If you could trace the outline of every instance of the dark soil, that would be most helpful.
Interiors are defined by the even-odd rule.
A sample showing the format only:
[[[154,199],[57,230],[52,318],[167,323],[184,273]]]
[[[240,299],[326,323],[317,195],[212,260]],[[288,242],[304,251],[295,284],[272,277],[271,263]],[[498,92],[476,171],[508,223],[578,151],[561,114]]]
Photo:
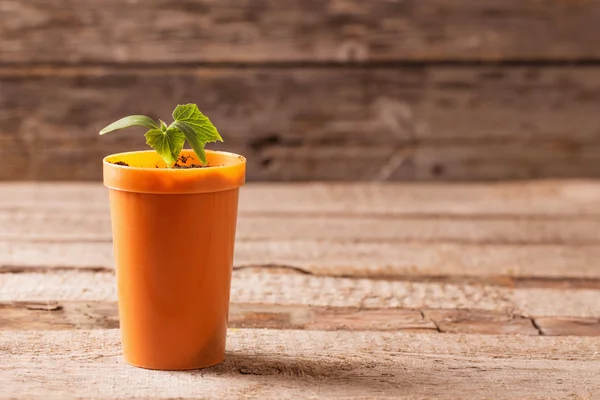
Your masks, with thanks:
[[[173,168],[178,169],[183,169],[200,168],[204,168],[208,167],[208,165],[204,166],[205,165],[195,164],[190,164],[188,165],[176,163],[173,166]]]
[[[205,168],[210,166],[209,164],[205,165],[190,163],[192,164],[185,164],[188,160],[189,159],[194,159],[194,157],[190,156],[181,155],[178,160],[173,166],[173,168],[180,169],[202,168]]]
[[[173,166],[173,168],[180,169],[203,168],[212,167],[208,163],[205,165],[190,163],[192,164],[186,164],[189,158],[190,159],[195,159],[191,156],[188,156],[182,155]],[[111,163],[115,165],[126,166],[131,166],[127,163],[122,161],[119,161]],[[159,168],[157,164],[155,168]]]

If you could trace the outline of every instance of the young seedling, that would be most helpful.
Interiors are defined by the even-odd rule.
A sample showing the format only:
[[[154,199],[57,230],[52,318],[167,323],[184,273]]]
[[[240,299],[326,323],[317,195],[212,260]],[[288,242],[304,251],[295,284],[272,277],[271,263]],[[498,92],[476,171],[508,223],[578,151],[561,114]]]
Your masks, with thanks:
[[[133,126],[140,126],[150,128],[145,134],[147,144],[153,148],[165,162],[169,169],[176,163],[183,148],[184,142],[188,142],[203,165],[206,165],[206,155],[204,149],[206,143],[219,141],[223,141],[216,128],[206,116],[201,113],[196,104],[177,105],[172,115],[175,121],[168,126],[161,119],[159,124],[147,116],[135,115],[125,117],[109,125],[100,131],[100,135],[117,130]]]

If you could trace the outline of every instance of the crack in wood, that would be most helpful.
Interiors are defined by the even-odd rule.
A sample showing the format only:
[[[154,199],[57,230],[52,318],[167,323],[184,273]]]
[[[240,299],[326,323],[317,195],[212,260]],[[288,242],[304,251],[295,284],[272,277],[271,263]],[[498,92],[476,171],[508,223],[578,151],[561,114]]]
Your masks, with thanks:
[[[534,328],[538,331],[539,335],[543,336],[544,334],[544,333],[542,329],[537,323],[535,319],[530,317],[531,323]]]
[[[308,270],[301,267],[289,265],[275,264],[251,264],[249,265],[244,265],[234,266],[232,270],[256,269],[284,270],[293,272],[305,275],[316,275]]]
[[[419,310],[420,313],[423,319],[426,320],[431,321],[435,326],[437,332],[442,333],[442,331],[439,326],[437,322],[433,319],[426,317],[425,313],[423,310]]]
[[[114,268],[105,266],[87,266],[83,267],[71,266],[52,266],[18,265],[8,265],[0,265],[0,274],[41,273],[47,273],[71,271],[81,271],[93,273],[114,273]]]
[[[583,336],[596,336],[600,335],[600,318],[561,317],[535,317],[531,319],[533,323],[538,329],[541,335],[548,336],[562,336],[566,335]]]
[[[389,331],[434,332],[442,334],[460,334],[552,336],[600,336],[600,320],[596,318],[568,317],[527,317],[519,314],[475,309],[424,309],[386,308],[364,309],[352,307],[330,307],[291,305],[244,304],[232,303],[230,309],[229,328],[276,329],[288,329],[322,331],[344,330],[349,331]],[[0,330],[54,330],[77,329],[114,329],[119,327],[118,307],[116,302],[87,301],[38,302],[16,301],[14,302],[0,302]]]

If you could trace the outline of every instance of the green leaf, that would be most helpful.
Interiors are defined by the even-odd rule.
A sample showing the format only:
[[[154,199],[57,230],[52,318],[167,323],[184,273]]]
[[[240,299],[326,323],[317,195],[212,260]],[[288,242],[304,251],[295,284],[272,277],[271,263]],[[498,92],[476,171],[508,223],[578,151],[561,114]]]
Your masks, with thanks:
[[[150,129],[145,135],[147,144],[151,146],[160,156],[166,163],[169,169],[177,160],[185,142],[185,137],[179,130],[170,127],[164,132],[159,129]]]
[[[125,117],[114,122],[107,126],[99,132],[101,136],[102,135],[109,132],[116,130],[125,128],[133,126],[140,126],[152,129],[158,129],[159,125],[152,119],[148,117],[141,115],[134,115],[132,116]]]
[[[205,165],[207,161],[206,156],[204,149],[204,144],[199,138],[195,131],[188,125],[184,123],[176,121],[171,125],[175,128],[178,129],[182,132],[202,164]]]
[[[223,141],[216,128],[208,118],[200,112],[196,104],[188,104],[184,105],[178,105],[173,112],[173,117],[175,121],[171,126],[176,128],[185,135],[185,137],[202,163],[206,165],[206,156],[204,150],[205,144],[209,142]]]
[[[160,119],[159,122],[160,120],[160,130],[164,132],[168,129],[168,127],[165,122]]]

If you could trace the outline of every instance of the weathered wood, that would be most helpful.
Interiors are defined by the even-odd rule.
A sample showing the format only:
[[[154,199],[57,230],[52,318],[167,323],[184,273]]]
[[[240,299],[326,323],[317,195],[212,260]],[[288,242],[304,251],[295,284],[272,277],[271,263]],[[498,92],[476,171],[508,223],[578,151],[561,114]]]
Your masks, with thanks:
[[[583,278],[598,278],[599,270],[595,267],[600,251],[599,246],[509,245],[478,245],[415,243],[377,243],[317,241],[272,241],[241,242],[236,245],[235,265],[263,265],[269,263],[299,267],[314,274],[323,275],[362,277],[381,277],[394,278],[413,275],[422,276],[447,276],[456,275],[481,278],[488,277],[495,278],[507,276],[524,277]]]
[[[539,360],[600,361],[600,339],[591,337],[543,337],[508,335],[433,335],[428,333],[384,332],[346,332],[342,331],[318,332],[291,330],[283,332],[277,330],[233,329],[227,333],[230,346],[228,353],[252,351],[259,353],[269,353],[269,349],[287,343],[293,352],[327,349],[334,358],[353,358],[353,348],[357,353],[368,352],[385,360],[391,357],[416,355],[429,356],[457,356],[522,360]],[[45,352],[49,349],[53,349],[53,356],[60,358],[71,354],[75,359],[85,358],[86,351],[94,355],[103,343],[108,356],[112,351],[121,352],[117,330],[72,330],[70,331],[20,331],[0,336],[2,343],[2,356],[11,355],[24,355]],[[271,340],[271,345],[264,345]],[[280,337],[288,340],[276,339]],[[315,338],[325,339],[320,341]]]
[[[117,286],[113,274],[106,191],[97,185],[0,185],[0,297],[0,398],[178,398],[221,397],[293,398],[314,397],[341,398],[464,397],[464,392],[492,398],[545,396],[591,398],[600,388],[600,338],[572,335],[600,335],[600,278],[595,266],[600,253],[594,230],[600,221],[598,209],[600,190],[597,184],[581,181],[447,186],[415,185],[250,185],[243,190],[232,297],[227,361],[215,368],[187,373],[150,372],[126,366],[121,359],[117,328]],[[427,333],[407,334],[397,330],[416,330]],[[272,225],[277,218],[288,230]]]
[[[599,288],[600,273],[595,263],[600,257],[600,245],[497,245],[434,243],[411,243],[311,240],[241,240],[236,243],[234,263],[235,268],[280,266],[298,269],[311,274],[325,276],[417,281],[436,280],[479,282],[501,285],[547,286],[584,287]],[[0,272],[11,272],[84,269],[89,270],[111,270],[113,266],[113,248],[111,242],[11,241],[0,241]]]
[[[320,307],[307,305],[249,304],[231,303],[228,323],[230,328],[286,329],[364,331],[391,331],[461,333],[468,334],[501,334],[567,336],[600,336],[600,323],[597,318],[543,317],[532,319],[518,315],[482,310],[426,309],[422,310],[393,308],[389,309],[366,309],[342,307]],[[99,301],[68,301],[21,301],[0,303],[0,330],[58,330],[81,329],[110,329],[119,327],[119,316],[116,302]]]
[[[408,309],[372,309],[362,310],[354,308],[337,308],[302,306],[288,306],[261,304],[243,304],[234,303],[230,305],[229,328],[251,328],[329,330],[364,331],[422,331],[437,332],[436,324],[424,318],[420,311]],[[110,329],[119,327],[117,303],[100,301],[88,302],[75,301],[47,302],[22,302],[0,302],[0,330],[53,330],[76,329]]]
[[[325,275],[417,280],[422,279],[468,279],[510,285],[514,284],[539,285],[544,278],[549,284],[595,288],[599,285],[582,279],[600,279],[596,264],[600,249],[596,244],[584,244],[597,241],[600,186],[595,182],[575,181],[500,184],[456,185],[401,184],[387,185],[334,185],[312,184],[278,185],[249,185],[243,189],[240,205],[240,224],[235,264],[239,267],[255,265],[281,265],[301,268],[310,273]],[[0,244],[0,266],[3,271],[45,267],[106,269],[112,266],[107,192],[101,185],[78,185],[2,184],[0,188]]]
[[[264,181],[307,181],[311,180],[338,181],[476,181],[554,178],[600,178],[600,144],[588,143],[574,139],[563,138],[549,143],[543,140],[523,143],[521,139],[499,143],[475,143],[459,140],[452,144],[440,143],[419,143],[414,145],[400,145],[396,148],[335,147],[271,148],[263,153],[272,169],[263,176],[249,176],[251,180]],[[536,151],[532,152],[530,147],[535,147]]]
[[[600,141],[597,130],[600,116],[595,112],[600,98],[600,68],[516,68],[484,67],[440,68],[352,68],[340,73],[336,68],[220,68],[166,68],[138,70],[101,67],[56,69],[46,68],[0,68],[0,152],[3,162],[0,179],[99,180],[101,175],[100,159],[113,152],[147,148],[143,135],[134,129],[103,137],[93,134],[109,122],[126,114],[148,114],[153,117],[167,118],[176,102],[199,102],[202,109],[219,127],[227,142],[212,148],[224,148],[248,156],[248,180],[445,180],[560,177],[600,177]]]
[[[143,370],[125,365],[121,359],[118,332],[114,330],[83,331],[7,332],[0,336],[0,396],[23,398],[73,397],[124,398],[238,398],[242,397],[263,398],[407,398],[417,396],[448,398],[464,397],[465,393],[477,393],[496,398],[533,397],[542,393],[546,396],[565,397],[571,396],[588,397],[600,388],[600,340],[596,338],[564,338],[513,336],[436,335],[420,334],[242,330],[230,333],[228,340],[228,356],[223,364],[201,371],[172,373]],[[502,370],[502,379],[498,379],[498,370]]]
[[[600,289],[562,289],[512,288],[477,284],[431,282],[382,281],[363,279],[333,278],[299,274],[285,274],[266,271],[237,270],[233,273],[231,301],[237,303],[290,305],[309,305],[323,307],[350,307],[366,309],[391,308],[429,309],[472,309],[487,310],[529,317],[559,316],[600,318]],[[113,273],[99,272],[58,271],[49,273],[0,274],[0,301],[117,301],[117,287]]]
[[[540,333],[533,324],[531,319],[518,315],[488,311],[472,310],[436,309],[438,310],[424,310],[423,312],[425,317],[433,321],[441,332],[448,333],[498,334],[538,335]],[[568,330],[563,333],[567,334]]]
[[[417,216],[437,218],[445,216],[457,218],[524,219],[561,219],[570,221],[574,219],[600,219],[600,180],[558,180],[554,181],[503,182],[493,183],[378,183],[286,183],[255,183],[244,186],[240,193],[239,212],[241,216],[250,215],[279,217],[283,214],[302,215],[314,215],[324,217],[347,216],[413,217]],[[39,212],[39,210],[81,212],[109,212],[108,190],[99,183],[57,183],[3,182],[0,186],[0,209],[7,211]]]
[[[600,299],[596,299],[596,295],[600,295],[600,290],[577,290],[572,292],[568,290],[544,289],[531,288],[523,292],[519,290],[515,290],[511,295],[511,299],[515,304],[519,304],[523,315],[528,316],[551,316],[600,317],[600,306],[595,306]],[[557,298],[551,299],[551,290],[556,290]]]
[[[8,302],[0,303],[0,331],[25,330],[58,330],[81,329],[110,329],[119,327],[119,321],[117,303],[113,302],[74,302],[38,301],[34,302],[22,301],[20,302]]]
[[[365,310],[353,308],[336,307],[289,306],[250,304],[234,304],[230,305],[229,326],[243,328],[270,328],[320,330],[369,331],[387,331],[436,332],[437,328],[433,322],[424,318],[419,310],[405,309],[371,309]]]
[[[425,1],[338,1],[298,2],[264,1],[259,3],[243,0],[225,3],[214,0],[195,0],[175,4],[162,0],[146,1],[142,9],[133,2],[115,0],[33,1],[4,0],[0,13],[0,19],[7,22],[0,26],[0,60],[4,62],[38,63],[43,62],[73,63],[82,62],[155,62],[314,62],[384,61],[503,60],[576,60],[600,57],[596,42],[599,31],[596,23],[600,16],[600,7],[596,1],[547,1],[527,2],[512,0],[446,2],[442,0]]]
[[[600,336],[600,319],[596,318],[587,318],[565,317],[561,318],[543,317],[533,319],[535,324],[543,335],[552,336],[570,335],[579,336]]]
[[[594,231],[600,220],[598,210],[600,191],[597,184],[581,181],[447,186],[415,185],[250,185],[243,190],[232,293],[231,326],[239,329],[229,330],[229,357],[222,365],[199,372],[183,373],[150,372],[125,366],[121,360],[117,329],[118,323],[116,304],[117,288],[113,273],[106,191],[97,185],[0,185],[0,298],[0,398],[78,398],[317,397],[463,397],[466,392],[492,398],[545,396],[591,398],[600,388],[600,340],[596,337],[578,338],[571,335],[600,335],[600,277],[595,267],[599,248]],[[428,333],[404,334],[395,331],[414,329]],[[287,231],[271,224],[278,218]]]
[[[407,242],[473,244],[571,244],[575,245],[600,244],[600,221],[583,217],[573,220],[550,220],[479,218],[458,219],[454,217],[391,216],[383,218],[378,216],[360,215],[337,216],[296,214],[270,214],[265,211],[265,215],[242,214],[238,219],[237,241],[270,240],[274,238],[281,240],[314,240],[356,242],[387,242],[402,243]],[[80,242],[89,241],[104,242],[112,240],[110,215],[109,211],[79,210],[48,210],[43,208],[38,210],[0,210],[0,240],[11,241],[61,241]]]

